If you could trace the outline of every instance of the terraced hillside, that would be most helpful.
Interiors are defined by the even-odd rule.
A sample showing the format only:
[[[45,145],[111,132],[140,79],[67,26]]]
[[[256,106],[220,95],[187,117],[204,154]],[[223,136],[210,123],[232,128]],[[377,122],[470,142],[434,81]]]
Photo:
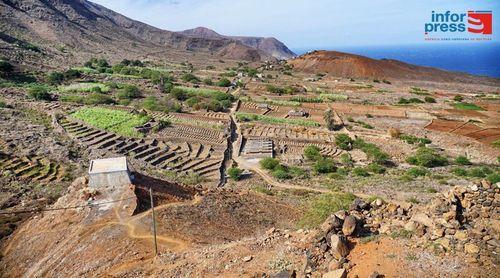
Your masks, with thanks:
[[[180,143],[175,143],[159,139],[141,139],[124,137],[111,132],[106,131],[91,127],[81,122],[65,117],[59,119],[59,124],[75,139],[89,148],[101,150],[116,154],[124,155],[140,162],[147,167],[172,171],[180,173],[195,173],[210,180],[217,181],[221,180],[221,167],[223,160],[223,156],[216,152],[212,146],[199,143],[192,143],[188,142]]]

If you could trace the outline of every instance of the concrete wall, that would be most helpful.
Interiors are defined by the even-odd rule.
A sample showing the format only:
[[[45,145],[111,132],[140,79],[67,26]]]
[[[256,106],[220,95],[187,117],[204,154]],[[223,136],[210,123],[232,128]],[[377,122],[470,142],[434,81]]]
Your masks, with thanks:
[[[122,186],[131,184],[131,180],[128,172],[126,171],[119,171],[117,172],[106,173],[90,174],[89,177],[89,186],[97,188],[101,187],[114,186]]]

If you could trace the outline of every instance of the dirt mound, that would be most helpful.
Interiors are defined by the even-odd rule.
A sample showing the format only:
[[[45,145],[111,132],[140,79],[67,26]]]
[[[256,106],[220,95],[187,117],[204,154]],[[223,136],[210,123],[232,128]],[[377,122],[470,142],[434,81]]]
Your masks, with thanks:
[[[314,51],[289,61],[289,62],[297,70],[315,73],[327,73],[337,77],[356,78],[374,78],[422,80],[445,82],[461,82],[482,83],[487,82],[491,84],[500,84],[499,79],[472,76],[464,73],[450,72],[429,67],[418,66],[395,60],[386,59],[378,60],[362,56],[334,51]]]

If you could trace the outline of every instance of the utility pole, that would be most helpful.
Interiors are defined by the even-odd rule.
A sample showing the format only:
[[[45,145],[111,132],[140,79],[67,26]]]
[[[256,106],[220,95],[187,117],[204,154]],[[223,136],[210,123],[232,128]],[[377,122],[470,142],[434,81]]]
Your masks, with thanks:
[[[158,251],[156,233],[156,224],[154,208],[153,193],[151,186],[149,190],[150,195],[151,207],[152,215],[152,219],[154,244],[154,253],[156,257],[158,255]]]

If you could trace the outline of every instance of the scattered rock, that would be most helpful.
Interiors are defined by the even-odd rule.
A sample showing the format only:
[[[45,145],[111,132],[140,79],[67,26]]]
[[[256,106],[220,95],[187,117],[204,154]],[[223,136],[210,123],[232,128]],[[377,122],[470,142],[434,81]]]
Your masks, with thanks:
[[[247,256],[242,259],[244,262],[248,262],[252,260],[253,258],[253,256]]]
[[[347,256],[349,253],[348,243],[346,238],[344,237],[346,236],[338,235],[335,234],[330,237],[331,244],[332,254],[336,259],[340,259]]]
[[[471,243],[467,243],[464,245],[464,249],[466,253],[475,254],[479,253],[479,247],[476,245]]]
[[[345,269],[339,269],[325,273],[322,277],[325,278],[347,278],[347,275]]]
[[[328,270],[331,271],[339,269],[342,267],[342,263],[339,261],[334,259],[334,260],[331,261],[328,266]]]
[[[383,278],[386,276],[381,274],[380,274],[376,271],[375,271],[368,277],[371,278]]]
[[[347,236],[352,235],[355,231],[357,223],[355,218],[353,216],[349,215],[350,216],[346,216],[343,224],[342,229],[343,234]]]

